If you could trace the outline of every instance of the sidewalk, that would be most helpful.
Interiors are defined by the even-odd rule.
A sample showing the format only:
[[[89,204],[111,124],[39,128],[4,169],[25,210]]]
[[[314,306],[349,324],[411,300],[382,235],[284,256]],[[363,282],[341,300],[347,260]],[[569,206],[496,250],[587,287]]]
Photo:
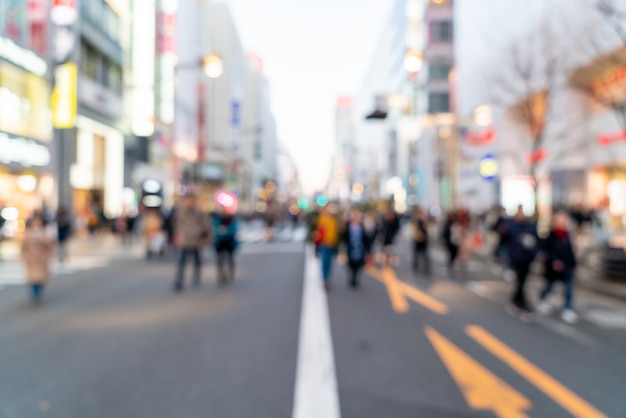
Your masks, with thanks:
[[[106,234],[94,237],[81,237],[73,238],[68,241],[67,250],[68,257],[77,256],[94,256],[92,255],[115,257],[135,257],[143,255],[143,242],[142,237],[136,237],[130,242],[123,246],[119,238],[111,234]],[[20,241],[14,240],[7,240],[0,242],[0,264],[4,261],[15,261],[20,259]]]

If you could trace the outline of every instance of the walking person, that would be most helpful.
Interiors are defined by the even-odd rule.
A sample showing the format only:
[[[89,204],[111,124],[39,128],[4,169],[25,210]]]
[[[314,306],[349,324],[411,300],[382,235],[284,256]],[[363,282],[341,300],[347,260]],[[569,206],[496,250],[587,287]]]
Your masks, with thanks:
[[[461,223],[460,225],[458,214],[452,211],[447,214],[443,229],[443,239],[448,255],[448,269],[451,271],[454,267],[459,253],[459,249],[463,241],[463,233]]]
[[[32,300],[36,305],[40,305],[42,300],[44,288],[50,277],[50,268],[54,250],[54,240],[47,234],[44,224],[44,219],[40,216],[35,216],[29,221],[21,246],[21,255],[26,268],[27,278],[31,291]]]
[[[180,254],[175,281],[173,287],[174,291],[179,292],[183,290],[184,286],[184,277],[185,269],[188,257],[193,257],[194,265],[193,282],[196,287],[200,287],[201,275],[201,261],[200,252],[202,247],[208,244],[211,231],[208,216],[199,209],[197,205],[197,197],[193,194],[187,194],[183,200],[183,207],[176,213],[176,217],[174,221],[174,228],[176,236],[175,240],[180,249]]]
[[[371,211],[367,211],[364,216],[363,222],[364,232],[366,237],[365,256],[367,265],[372,265],[374,262],[374,247],[379,231],[378,221],[375,212]]]
[[[66,208],[62,207],[58,209],[56,218],[57,228],[57,236],[58,254],[59,260],[62,264],[66,260],[67,256],[67,242],[71,236],[72,230],[72,218],[69,211]]]
[[[359,274],[366,261],[366,249],[368,246],[368,237],[365,231],[362,218],[362,213],[357,210],[353,210],[350,216],[350,220],[343,235],[343,240],[346,248],[347,262],[350,277],[349,284],[355,290],[359,285]]]
[[[395,253],[395,249],[394,247],[396,238],[400,230],[400,222],[398,217],[392,209],[388,208],[384,215],[381,230],[381,235],[384,257],[384,265],[391,265],[391,259]]]
[[[525,288],[531,265],[538,253],[539,247],[536,223],[528,218],[524,214],[522,206],[520,205],[512,221],[509,222],[507,229],[509,248],[509,259],[512,267],[515,273],[515,288],[511,298],[511,305],[508,306],[507,311],[512,314],[520,314],[522,320],[527,321],[532,320],[532,309],[527,300],[525,292]]]
[[[218,281],[222,285],[233,281],[235,276],[235,264],[234,253],[238,246],[236,235],[238,228],[238,223],[236,217],[232,214],[228,213],[223,207],[219,207],[218,212],[213,215],[213,225],[215,233],[214,247],[216,252],[217,263]],[[225,271],[225,263],[228,267],[228,272]]]
[[[546,281],[545,287],[540,294],[540,302],[537,309],[540,314],[546,315],[550,314],[551,307],[546,299],[553,289],[556,282],[562,282],[564,286],[564,303],[561,315],[563,321],[570,324],[575,324],[578,320],[578,316],[572,308],[573,295],[574,291],[574,274],[577,263],[568,226],[568,215],[564,212],[558,212],[553,216],[549,235],[541,243],[541,249],[545,259],[544,273]]]
[[[329,210],[328,206],[324,206],[318,218],[314,234],[314,241],[321,259],[322,271],[322,277],[326,290],[330,290],[330,278],[333,260],[336,256],[336,252],[339,241],[339,224],[337,218]]]
[[[419,270],[419,257],[424,261],[424,271],[428,276],[430,273],[430,261],[428,253],[429,236],[428,235],[428,220],[424,211],[418,208],[414,212],[411,221],[413,239],[412,258],[412,266],[415,273]]]

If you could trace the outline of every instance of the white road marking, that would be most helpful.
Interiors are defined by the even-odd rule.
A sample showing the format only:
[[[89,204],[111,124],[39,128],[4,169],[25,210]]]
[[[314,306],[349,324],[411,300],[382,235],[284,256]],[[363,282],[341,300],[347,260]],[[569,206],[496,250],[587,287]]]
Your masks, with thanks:
[[[298,357],[294,398],[293,418],[341,418],[338,390],[328,307],[327,296],[322,287],[321,272],[318,260],[314,256],[312,248],[308,246],[306,250],[307,255],[305,263],[303,293],[300,323]]]

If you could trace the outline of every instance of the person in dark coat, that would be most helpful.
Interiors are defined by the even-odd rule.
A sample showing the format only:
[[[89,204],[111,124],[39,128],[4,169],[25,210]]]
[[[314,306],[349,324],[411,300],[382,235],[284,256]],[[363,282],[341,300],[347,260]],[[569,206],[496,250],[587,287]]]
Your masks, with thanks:
[[[417,272],[419,265],[419,258],[421,257],[424,262],[424,270],[426,274],[430,274],[430,262],[428,254],[428,246],[429,242],[428,229],[428,220],[424,211],[418,208],[414,212],[411,223],[413,239],[412,258],[412,263],[413,271]]]
[[[455,212],[449,212],[446,218],[443,229],[443,239],[449,256],[448,263],[448,268],[451,269],[453,268],[459,253],[459,249],[463,241],[463,230],[459,220],[458,214]]]
[[[520,205],[514,218],[507,224],[507,238],[509,254],[509,261],[515,273],[516,279],[515,288],[511,299],[512,305],[510,308],[519,310],[523,313],[531,313],[532,309],[527,301],[525,293],[525,288],[531,265],[538,254],[539,246],[536,223],[527,218],[523,211],[522,205]]]
[[[364,232],[366,236],[366,246],[365,250],[366,254],[366,264],[373,264],[374,260],[374,247],[379,230],[378,220],[375,211],[369,211],[364,214],[363,220]]]
[[[213,214],[213,228],[215,232],[214,248],[216,253],[218,280],[219,284],[225,284],[234,280],[235,274],[235,258],[234,253],[238,246],[237,234],[238,230],[238,221],[234,214],[228,212],[225,208],[220,206],[215,214]],[[227,263],[228,273],[224,265]]]
[[[72,218],[70,212],[64,207],[60,207],[57,212],[56,218],[57,228],[57,233],[58,251],[59,261],[64,262],[67,256],[67,242],[71,236],[72,228]]]
[[[398,217],[392,209],[388,208],[384,215],[381,230],[381,237],[384,255],[385,255],[385,264],[390,265],[391,258],[394,254],[394,248],[395,240],[400,230],[400,222]]]
[[[349,222],[343,235],[343,241],[346,247],[347,258],[350,275],[349,285],[353,288],[359,287],[359,274],[366,261],[367,249],[369,245],[369,240],[363,224],[361,211],[353,210],[351,214]]]
[[[494,253],[494,257],[497,262],[504,262],[507,256],[508,249],[507,248],[507,226],[510,220],[507,216],[504,208],[500,207],[498,210],[499,211],[497,221],[492,225],[491,229],[498,235],[498,242],[495,248]]]
[[[571,324],[577,322],[579,316],[572,310],[572,305],[574,286],[574,274],[577,263],[568,226],[568,215],[563,212],[558,212],[553,218],[550,233],[541,243],[541,249],[545,258],[544,263],[544,273],[546,281],[545,287],[540,294],[540,303],[538,307],[538,311],[543,314],[549,314],[551,307],[546,300],[556,282],[563,282],[565,289],[564,300],[564,304],[561,316],[564,321]]]

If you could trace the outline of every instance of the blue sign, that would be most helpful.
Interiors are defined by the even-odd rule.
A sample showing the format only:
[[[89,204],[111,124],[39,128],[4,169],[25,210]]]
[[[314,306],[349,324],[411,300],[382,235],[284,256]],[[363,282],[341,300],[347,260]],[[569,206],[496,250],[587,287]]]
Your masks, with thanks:
[[[231,121],[232,127],[236,128],[240,126],[240,119],[241,121],[240,112],[240,103],[236,101],[232,101],[232,106]]]

